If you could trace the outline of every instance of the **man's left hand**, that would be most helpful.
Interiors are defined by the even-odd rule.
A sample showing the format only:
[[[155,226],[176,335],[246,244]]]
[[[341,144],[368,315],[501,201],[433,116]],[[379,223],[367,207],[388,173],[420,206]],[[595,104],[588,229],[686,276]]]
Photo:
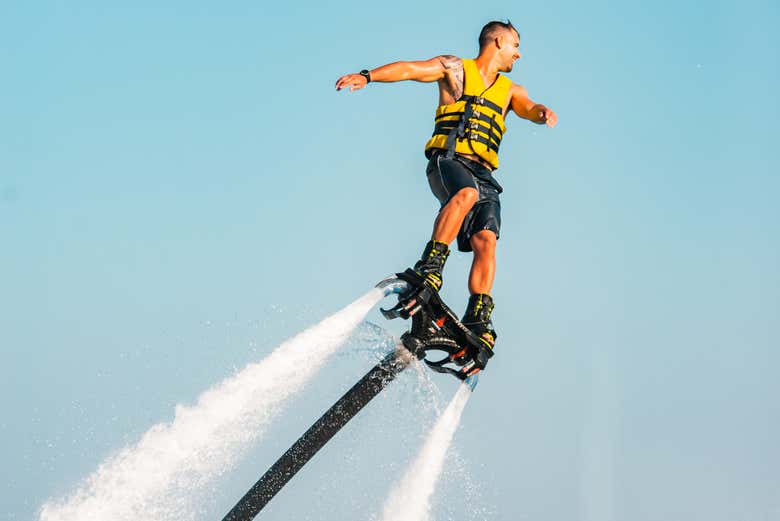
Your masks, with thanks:
[[[557,114],[550,109],[545,109],[543,112],[543,122],[550,128],[554,127],[557,123]]]

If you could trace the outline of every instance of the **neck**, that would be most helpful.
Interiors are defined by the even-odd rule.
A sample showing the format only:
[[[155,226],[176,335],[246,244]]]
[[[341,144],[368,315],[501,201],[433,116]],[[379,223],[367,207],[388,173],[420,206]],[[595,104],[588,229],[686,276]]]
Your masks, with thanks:
[[[483,77],[488,83],[494,81],[499,71],[498,65],[495,62],[495,53],[480,53],[475,59],[476,65]]]

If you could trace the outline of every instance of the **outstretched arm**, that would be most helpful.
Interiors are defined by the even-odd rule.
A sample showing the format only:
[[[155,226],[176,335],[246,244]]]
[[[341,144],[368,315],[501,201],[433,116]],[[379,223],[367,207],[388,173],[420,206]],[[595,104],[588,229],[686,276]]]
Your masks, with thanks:
[[[531,121],[538,124],[545,124],[549,127],[554,127],[557,122],[557,115],[552,110],[541,104],[537,104],[529,98],[526,89],[519,85],[513,84],[511,91],[511,100],[510,105],[512,110],[520,117]]]
[[[453,59],[449,56],[438,56],[424,61],[400,61],[384,65],[369,71],[371,82],[394,82],[406,80],[411,80],[421,82],[433,82],[442,79],[448,69],[448,61]],[[347,87],[352,91],[363,88],[368,82],[366,78],[359,74],[348,74],[339,78],[336,83],[336,89],[340,90]]]

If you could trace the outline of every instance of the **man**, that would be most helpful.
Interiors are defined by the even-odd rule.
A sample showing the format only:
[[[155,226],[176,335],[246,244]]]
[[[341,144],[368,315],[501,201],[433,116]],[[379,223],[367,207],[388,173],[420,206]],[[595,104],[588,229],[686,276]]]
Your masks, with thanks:
[[[396,62],[340,77],[335,84],[338,91],[349,86],[350,91],[361,89],[371,82],[395,82],[405,80],[439,83],[439,106],[436,112],[434,131],[424,150],[429,162],[426,171],[430,188],[442,205],[434,224],[433,233],[414,269],[424,283],[437,291],[441,288],[443,267],[449,254],[449,244],[457,238],[459,250],[474,253],[468,284],[470,298],[462,321],[491,349],[497,336],[490,319],[494,304],[490,296],[495,272],[495,249],[500,230],[500,194],[503,190],[492,174],[498,167],[498,149],[505,130],[504,119],[510,109],[521,118],[554,127],[558,118],[553,111],[529,98],[526,89],[498,73],[511,71],[514,63],[519,57],[519,34],[510,22],[493,21],[484,26],[479,37],[479,55],[471,61],[447,54],[423,61]]]

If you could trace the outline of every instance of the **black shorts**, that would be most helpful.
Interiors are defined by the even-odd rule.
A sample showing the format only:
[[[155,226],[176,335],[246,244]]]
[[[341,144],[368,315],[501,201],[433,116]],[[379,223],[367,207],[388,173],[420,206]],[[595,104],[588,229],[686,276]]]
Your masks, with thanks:
[[[489,169],[477,162],[457,155],[451,159],[444,158],[444,153],[436,152],[431,156],[426,171],[430,188],[439,201],[442,207],[448,203],[451,197],[464,187],[476,188],[478,192],[478,200],[464,219],[457,237],[458,249],[465,252],[473,251],[469,240],[473,235],[484,229],[493,231],[498,239],[501,225],[499,194],[504,190],[493,177]]]

